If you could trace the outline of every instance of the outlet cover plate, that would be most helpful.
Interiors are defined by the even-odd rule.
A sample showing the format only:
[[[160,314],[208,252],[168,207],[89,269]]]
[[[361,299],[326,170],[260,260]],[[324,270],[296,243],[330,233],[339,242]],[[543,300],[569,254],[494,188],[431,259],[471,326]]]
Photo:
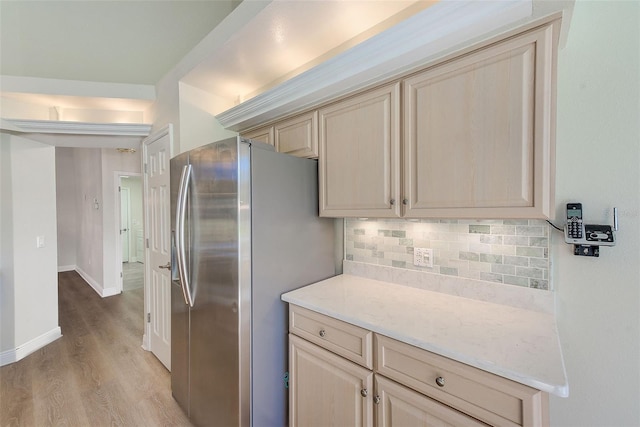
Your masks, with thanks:
[[[424,267],[428,267],[433,268],[433,249],[429,248],[414,248],[414,266]]]

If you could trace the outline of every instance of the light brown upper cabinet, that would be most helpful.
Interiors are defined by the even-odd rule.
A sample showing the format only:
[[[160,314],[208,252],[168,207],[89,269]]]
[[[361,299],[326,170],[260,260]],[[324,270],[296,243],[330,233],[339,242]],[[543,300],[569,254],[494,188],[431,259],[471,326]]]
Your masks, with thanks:
[[[396,217],[400,215],[400,134],[400,83],[394,83],[346,99],[319,109],[320,135],[319,172],[320,190],[320,216],[339,217]]]
[[[403,81],[404,158],[404,217],[484,218],[547,218],[553,215],[554,186],[556,37],[555,23],[525,33],[428,69]]]
[[[318,158],[318,115],[317,111],[312,111],[274,124],[274,132],[276,151],[300,157],[313,158]]]
[[[245,132],[241,132],[241,135],[246,138],[266,143],[271,145],[275,145],[274,140],[274,130],[273,126],[267,126],[259,128],[249,131]]]

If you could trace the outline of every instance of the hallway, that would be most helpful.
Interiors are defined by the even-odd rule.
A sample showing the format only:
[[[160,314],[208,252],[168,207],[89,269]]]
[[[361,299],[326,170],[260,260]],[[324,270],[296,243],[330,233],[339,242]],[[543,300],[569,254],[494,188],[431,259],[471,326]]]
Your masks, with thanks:
[[[187,426],[191,425],[171,396],[169,373],[155,357],[141,348],[143,329],[143,288],[128,290],[119,295],[101,299],[75,271],[59,273],[59,315],[63,337],[20,361],[0,368],[0,426],[36,426],[59,425],[82,426],[156,426],[160,425]]]

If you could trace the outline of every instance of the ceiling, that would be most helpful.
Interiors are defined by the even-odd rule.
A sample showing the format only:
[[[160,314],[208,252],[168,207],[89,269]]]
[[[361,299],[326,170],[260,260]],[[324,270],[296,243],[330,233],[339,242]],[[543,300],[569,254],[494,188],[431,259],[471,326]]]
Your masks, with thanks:
[[[155,85],[159,80],[239,4],[240,0],[180,1],[96,1],[92,0],[76,1],[56,1],[0,0],[0,75],[99,82]]]
[[[154,86],[195,50],[203,54],[186,68],[180,80],[226,99],[229,107],[319,63],[433,4],[433,0],[244,0],[255,5],[256,15],[236,20],[225,29],[216,28],[240,4],[242,0],[158,0],[148,1],[128,0],[42,1],[20,0],[0,0],[0,93],[6,106],[21,105],[63,109],[60,120],[73,120],[71,110],[122,111],[145,111],[154,101]],[[99,95],[65,92],[60,81],[100,83],[104,88]],[[147,86],[145,96],[112,95],[113,84]],[[13,113],[16,108],[4,108]]]

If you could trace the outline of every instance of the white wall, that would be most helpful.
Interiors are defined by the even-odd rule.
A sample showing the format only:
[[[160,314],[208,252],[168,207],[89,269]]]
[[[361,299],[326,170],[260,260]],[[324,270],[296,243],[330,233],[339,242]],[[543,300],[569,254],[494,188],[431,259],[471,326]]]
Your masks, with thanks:
[[[59,336],[57,293],[57,246],[56,225],[55,148],[19,137],[2,134],[2,219],[2,252],[4,256],[2,262],[2,336],[0,342],[3,364],[22,348],[33,348],[36,342],[49,342]],[[44,247],[36,248],[36,236],[44,237]]]
[[[236,132],[230,131],[223,128],[214,116],[214,111],[219,110],[218,106],[223,105],[223,100],[216,96],[184,83],[179,84],[180,137],[179,152],[183,152],[195,148],[223,139],[236,136]]]
[[[14,349],[15,335],[14,326],[15,322],[14,297],[14,277],[13,228],[12,174],[11,153],[11,136],[0,132],[0,352]]]
[[[78,201],[76,237],[77,265],[79,273],[89,282],[102,286],[103,280],[103,207],[102,192],[101,157],[99,149],[75,148],[73,150],[77,174],[76,180],[78,185],[76,197]],[[93,199],[97,199],[98,205],[97,209]]]
[[[640,7],[638,2],[605,2],[577,1],[575,8],[567,45],[559,54],[557,134],[557,218],[562,218],[565,204],[570,201],[582,201],[586,223],[612,223],[610,208],[619,207],[620,227],[615,248],[601,248],[599,259],[572,256],[572,247],[564,243],[561,235],[556,233],[551,247],[557,302],[558,324],[570,387],[570,398],[551,398],[551,420],[553,426],[640,426],[640,163]]]
[[[74,148],[69,148],[57,147],[55,151],[56,163],[56,198],[57,220],[58,257],[57,262],[59,271],[74,270],[77,263],[76,254],[76,238],[78,226],[78,217],[77,213],[79,205],[78,188],[76,166],[74,160]]]

